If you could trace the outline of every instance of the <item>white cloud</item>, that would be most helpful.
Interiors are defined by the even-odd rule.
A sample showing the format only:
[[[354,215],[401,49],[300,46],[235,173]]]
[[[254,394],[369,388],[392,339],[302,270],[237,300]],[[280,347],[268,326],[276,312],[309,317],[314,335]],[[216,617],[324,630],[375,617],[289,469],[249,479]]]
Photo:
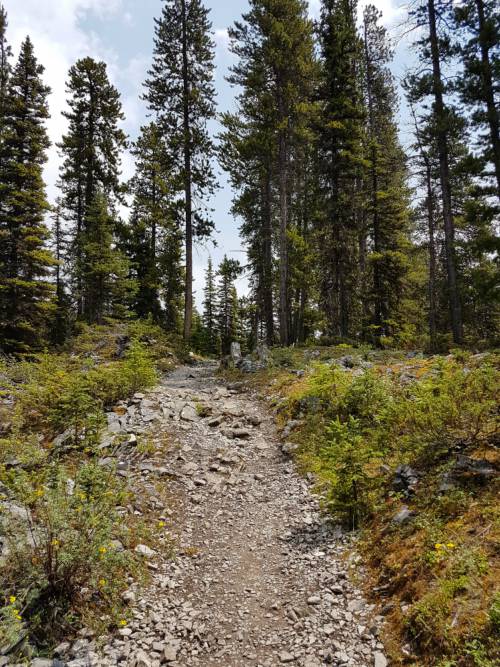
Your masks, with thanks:
[[[216,47],[216,51],[217,55],[222,55],[223,57],[229,54],[229,47],[230,43],[229,36],[227,28],[222,28],[214,30],[214,39]]]
[[[45,173],[49,198],[53,199],[56,194],[55,184],[57,179],[59,164],[59,159],[55,145],[60,139],[67,123],[60,113],[65,107],[66,94],[65,85],[68,69],[77,59],[88,55],[111,62],[111,72],[116,66],[117,55],[101,43],[95,33],[83,30],[79,23],[86,14],[93,14],[102,19],[114,15],[121,6],[123,0],[21,0],[3,0],[9,21],[8,38],[16,54],[25,37],[29,34],[34,44],[36,56],[45,69],[44,80],[52,89],[49,101],[51,117],[48,123],[48,129],[52,144]]]

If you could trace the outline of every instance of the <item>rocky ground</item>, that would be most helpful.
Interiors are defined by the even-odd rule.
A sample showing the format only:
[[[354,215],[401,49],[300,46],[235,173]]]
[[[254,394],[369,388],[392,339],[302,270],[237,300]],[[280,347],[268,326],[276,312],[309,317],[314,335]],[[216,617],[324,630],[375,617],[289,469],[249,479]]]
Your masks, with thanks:
[[[176,556],[166,557],[166,537],[161,537],[155,550],[140,544],[137,548],[147,560],[152,575],[149,587],[141,591],[132,584],[126,595],[131,607],[131,620],[103,645],[84,633],[74,644],[64,644],[56,651],[61,663],[71,667],[108,666],[155,667],[159,665],[219,667],[294,665],[302,667],[318,667],[322,665],[384,667],[387,663],[378,635],[382,621],[346,576],[352,559],[347,558],[348,537],[321,513],[309,483],[298,475],[291,460],[282,451],[272,416],[255,397],[241,391],[239,385],[227,386],[216,374],[216,365],[205,364],[177,369],[147,396],[137,395],[131,403],[109,415],[109,436],[126,431],[129,453],[134,446],[137,433],[149,433],[155,446],[149,453],[134,457],[117,450],[103,457],[101,464],[118,458],[118,468],[131,485],[141,484],[171,530]],[[166,488],[170,503],[158,491],[158,486]],[[40,666],[58,663],[40,661]],[[168,439],[167,448],[158,445]]]

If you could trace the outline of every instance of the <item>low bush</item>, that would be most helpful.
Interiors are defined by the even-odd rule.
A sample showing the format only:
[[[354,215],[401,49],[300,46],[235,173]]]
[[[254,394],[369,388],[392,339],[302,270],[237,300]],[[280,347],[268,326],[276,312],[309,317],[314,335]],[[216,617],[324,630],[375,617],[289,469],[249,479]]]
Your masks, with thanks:
[[[13,608],[6,607],[3,612],[3,635],[12,641],[26,628],[42,643],[70,630],[76,618],[89,614],[108,624],[116,623],[121,614],[120,593],[127,587],[127,575],[135,569],[133,557],[117,540],[121,537],[119,515],[116,507],[127,503],[127,493],[116,475],[92,463],[85,463],[77,472],[73,480],[60,465],[52,464],[41,473],[3,473],[2,479],[15,506],[25,510],[25,518],[3,522],[8,552],[2,575],[6,600]]]
[[[378,587],[386,590],[385,604],[392,609],[387,618],[400,635],[393,656],[398,665],[401,641],[410,641],[418,657],[416,664],[455,667],[491,667],[500,660],[498,550],[500,518],[497,500],[498,477],[467,474],[453,477],[458,454],[468,460],[481,459],[488,470],[498,466],[498,396],[500,392],[498,358],[494,354],[476,355],[459,351],[447,357],[407,359],[371,353],[367,356],[374,366],[365,370],[362,363],[350,371],[331,363],[312,363],[301,379],[271,387],[287,392],[286,404],[280,403],[279,417],[284,423],[291,418],[301,420],[301,426],[294,431],[301,466],[314,472],[328,508],[348,528],[362,528],[361,548]],[[394,485],[395,470],[405,464],[415,471],[417,482],[413,489]],[[446,479],[448,483],[445,491],[439,490]]]
[[[8,416],[0,430],[0,548],[3,554],[0,563],[0,648],[14,643],[25,634],[39,645],[47,645],[84,624],[101,629],[122,621],[121,594],[131,576],[140,577],[142,567],[128,547],[134,547],[137,539],[147,543],[149,534],[134,516],[129,516],[124,508],[132,501],[115,471],[100,467],[95,461],[105,417],[104,411],[120,400],[157,383],[156,360],[166,355],[173,358],[165,335],[152,324],[136,322],[128,328],[84,327],[72,348],[57,354],[42,354],[30,361],[3,361],[0,370],[1,411]],[[161,354],[153,353],[153,335],[161,337]]]

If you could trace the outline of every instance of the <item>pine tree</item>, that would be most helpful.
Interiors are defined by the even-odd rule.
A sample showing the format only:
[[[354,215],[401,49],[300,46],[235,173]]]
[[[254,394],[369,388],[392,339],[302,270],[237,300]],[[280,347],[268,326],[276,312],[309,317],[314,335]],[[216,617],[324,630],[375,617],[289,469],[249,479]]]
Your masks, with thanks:
[[[322,277],[321,294],[321,306],[326,316],[329,334],[343,338],[354,335],[358,329],[359,314],[358,246],[361,222],[359,213],[361,184],[363,176],[363,148],[365,113],[362,97],[361,80],[362,45],[356,29],[356,0],[325,0],[322,7],[319,29],[323,66],[323,78],[320,94],[323,107],[320,131],[321,165],[325,208],[324,217],[319,229],[320,259]]]
[[[444,230],[444,242],[446,262],[448,299],[453,339],[455,343],[460,344],[463,338],[462,307],[459,282],[457,276],[457,266],[455,232],[456,225],[452,205],[453,194],[451,187],[450,164],[450,132],[457,117],[450,104],[446,104],[445,95],[448,91],[443,74],[443,62],[450,58],[449,35],[440,33],[441,7],[436,5],[435,0],[427,0],[416,7],[413,14],[424,35],[418,42],[420,60],[430,67],[432,74],[425,73],[411,77],[411,85],[421,100],[429,97],[432,101],[432,115],[434,126],[434,134],[438,155],[440,179],[440,192]]]
[[[64,161],[60,172],[60,185],[63,195],[64,214],[72,228],[73,242],[71,261],[73,296],[77,304],[77,314],[89,319],[83,298],[82,274],[87,270],[83,265],[82,242],[86,230],[85,223],[89,209],[94,204],[97,193],[101,191],[111,204],[112,197],[120,196],[122,189],[119,182],[120,154],[126,145],[126,136],[119,126],[123,118],[119,92],[109,82],[105,63],[86,57],[70,68],[67,86],[69,111],[63,112],[69,123],[68,132],[63,137],[59,147]]]
[[[130,184],[130,189],[134,196],[133,213],[131,220],[133,237],[128,249],[137,273],[138,287],[135,305],[135,309],[142,318],[151,314],[154,320],[163,323],[169,330],[176,330],[179,318],[179,296],[181,291],[182,269],[182,234],[179,221],[179,205],[176,186],[172,179],[170,159],[164,140],[156,123],[151,123],[141,129],[141,134],[131,149],[136,161],[136,173]]]
[[[217,332],[216,309],[216,295],[215,278],[212,260],[209,256],[205,279],[203,310],[203,323],[206,341],[205,342],[206,352],[214,355],[217,351]]]
[[[28,36],[22,45],[17,63],[8,82],[8,86],[0,178],[1,188],[0,231],[0,345],[5,351],[23,353],[39,349],[43,341],[48,316],[52,307],[53,286],[46,280],[54,263],[53,257],[45,247],[49,234],[43,219],[49,207],[46,199],[42,171],[49,145],[45,124],[49,116],[47,99],[50,89],[43,84],[42,77],[44,69],[37,61],[31,41]]]
[[[312,93],[311,86],[314,80],[315,70],[312,36],[312,23],[308,20],[306,3],[301,0],[276,0],[271,3],[257,1],[253,3],[255,20],[263,34],[263,58],[269,63],[272,85],[271,92],[276,104],[275,115],[277,142],[277,160],[279,203],[279,307],[280,341],[283,346],[289,343],[290,308],[288,246],[290,183],[291,153],[293,144],[308,121],[307,108]]]
[[[365,231],[368,235],[370,244],[368,259],[371,267],[372,297],[373,306],[372,321],[376,338],[394,333],[394,327],[401,314],[398,309],[403,293],[403,282],[407,267],[407,260],[404,253],[406,243],[409,215],[405,157],[399,142],[397,125],[395,120],[398,104],[393,77],[387,67],[391,54],[385,29],[378,24],[381,15],[373,5],[369,5],[364,9],[363,26],[364,66],[368,140],[367,153],[368,161],[366,179],[368,202],[365,223]]]
[[[190,339],[193,305],[192,283],[193,279],[192,252],[193,239],[210,237],[214,224],[206,215],[205,198],[214,191],[215,181],[211,160],[214,150],[207,128],[207,122],[215,116],[215,92],[213,84],[214,50],[208,12],[199,0],[165,0],[160,19],[156,19],[154,57],[152,67],[148,74],[145,98],[151,111],[155,113],[161,129],[167,139],[172,158],[173,172],[182,184],[184,192],[185,260],[186,264],[185,279],[184,339]]]
[[[300,170],[297,165],[303,154],[300,149],[306,141],[312,109],[312,98],[316,75],[311,22],[307,19],[306,4],[300,0],[277,0],[273,2],[254,0],[250,3],[250,11],[230,31],[231,49],[239,59],[232,69],[229,81],[242,89],[238,97],[238,112],[224,115],[221,153],[223,166],[229,171],[233,185],[239,191],[233,202],[233,211],[243,218],[242,233],[247,243],[251,274],[250,281],[258,307],[258,320],[264,322],[267,343],[274,343],[274,311],[273,238],[277,239],[280,341],[286,345],[292,338],[291,304],[293,296],[290,281],[293,269],[289,264],[289,232],[295,226],[293,178]]]
[[[1,132],[5,126],[7,98],[8,86],[8,82],[11,71],[11,67],[10,60],[12,56],[12,51],[10,46],[7,41],[6,35],[8,26],[6,9],[0,3],[0,143],[1,141]]]
[[[464,30],[465,34],[460,46],[460,53],[464,68],[458,87],[463,101],[472,111],[471,120],[478,133],[479,144],[483,151],[485,162],[493,165],[497,196],[500,200],[500,114],[496,97],[500,83],[500,26],[497,3],[493,0],[466,0],[457,6],[453,6],[457,25]]]
[[[12,51],[10,46],[7,41],[7,14],[3,5],[0,4],[0,175],[2,172],[2,166],[5,160],[4,149],[5,151],[5,133],[7,129],[8,95],[8,84],[11,71],[11,65],[10,60],[12,57]],[[2,182],[0,182],[0,214],[1,216],[3,198],[2,193]],[[2,173],[2,179],[6,178]]]
[[[70,331],[70,303],[66,288],[64,274],[64,266],[66,262],[69,248],[67,235],[62,214],[62,207],[60,198],[58,198],[55,203],[52,214],[52,219],[50,247],[56,262],[54,271],[55,285],[55,309],[50,326],[50,338],[53,344],[61,344],[65,342],[69,335]]]
[[[221,349],[220,351],[222,356],[229,354],[231,342],[234,340],[237,333],[238,304],[236,291],[234,285],[234,281],[241,272],[241,267],[238,261],[226,257],[225,255],[217,271],[219,279],[217,290],[217,310],[218,330],[220,338]]]
[[[114,245],[113,240],[113,234],[116,224],[109,210],[109,205],[103,192],[97,191],[93,200],[87,210],[84,222],[84,230],[81,237],[82,269],[81,276],[85,318],[89,324],[103,324],[106,316],[120,315],[124,304],[128,297],[133,285],[128,279],[128,264],[126,259]]]

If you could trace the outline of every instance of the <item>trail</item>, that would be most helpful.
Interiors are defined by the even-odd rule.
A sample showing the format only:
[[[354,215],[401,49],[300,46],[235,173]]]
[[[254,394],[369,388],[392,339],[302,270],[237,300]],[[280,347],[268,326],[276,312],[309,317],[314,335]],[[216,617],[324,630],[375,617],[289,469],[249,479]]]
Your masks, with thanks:
[[[323,665],[383,667],[387,664],[378,636],[381,617],[373,617],[373,611],[347,578],[346,545],[348,539],[337,526],[319,512],[318,499],[282,452],[272,417],[255,397],[226,387],[213,364],[179,368],[164,379],[161,386],[130,409],[129,423],[143,419],[156,439],[166,434],[172,444],[164,452],[157,451],[127,473],[147,481],[161,475],[172,499],[172,527],[177,554],[174,559],[151,556],[152,581],[146,590],[129,592],[133,619],[99,651],[92,640],[83,638],[71,650],[71,667],[83,665],[153,667],[162,664],[195,667],[268,667],[286,664],[304,667],[319,667]]]

